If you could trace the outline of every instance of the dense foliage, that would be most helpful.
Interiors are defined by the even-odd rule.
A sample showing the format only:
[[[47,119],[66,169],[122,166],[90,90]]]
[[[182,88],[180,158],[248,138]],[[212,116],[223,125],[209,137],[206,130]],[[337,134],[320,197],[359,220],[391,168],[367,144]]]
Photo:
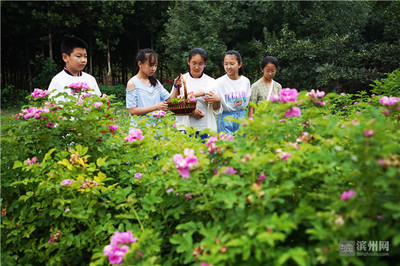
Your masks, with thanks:
[[[254,120],[244,119],[236,136],[214,133],[205,141],[194,138],[194,128],[185,135],[176,129],[174,116],[170,112],[156,115],[151,125],[143,118],[136,129],[129,131],[128,125],[117,125],[118,118],[114,116],[113,97],[90,95],[85,92],[78,92],[79,99],[70,96],[71,101],[60,106],[52,105],[43,91],[37,90],[32,94],[31,103],[3,125],[2,148],[2,216],[1,229],[2,263],[9,265],[38,265],[43,264],[92,265],[117,264],[123,261],[127,265],[282,265],[293,264],[304,265],[331,264],[358,265],[369,264],[392,265],[400,254],[400,211],[399,130],[400,102],[398,98],[381,95],[369,96],[364,92],[357,95],[332,93],[327,95],[323,92],[288,89],[279,97],[255,107]],[[339,256],[339,243],[345,240],[386,243],[375,250],[367,247],[365,251],[375,254],[388,252],[388,256]]]
[[[216,78],[223,74],[222,57],[227,49],[237,49],[243,57],[245,74],[253,82],[262,76],[259,67],[262,58],[267,55],[277,56],[281,66],[275,78],[285,87],[292,87],[354,93],[371,88],[367,85],[400,67],[400,22],[400,1],[167,1],[23,1],[1,1],[2,43],[2,86],[9,94],[2,92],[2,108],[8,107],[8,103],[13,103],[10,95],[30,92],[35,88],[46,88],[54,72],[53,63],[60,72],[63,65],[60,54],[60,43],[66,36],[77,35],[89,43],[87,72],[94,75],[100,84],[125,86],[129,78],[137,72],[134,66],[135,53],[142,48],[153,47],[160,55],[157,77],[164,84],[187,69],[186,58],[189,50],[195,47],[202,47],[210,54],[206,72]]]

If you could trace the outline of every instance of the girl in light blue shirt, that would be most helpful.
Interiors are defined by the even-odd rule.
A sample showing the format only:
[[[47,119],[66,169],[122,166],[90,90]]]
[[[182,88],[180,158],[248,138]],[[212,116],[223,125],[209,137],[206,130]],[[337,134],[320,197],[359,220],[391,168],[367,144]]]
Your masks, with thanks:
[[[157,69],[158,63],[158,54],[151,49],[146,48],[139,51],[136,58],[137,64],[139,68],[139,72],[128,81],[126,93],[126,106],[129,110],[131,117],[131,129],[137,126],[137,117],[146,115],[149,119],[149,123],[153,123],[157,120],[152,116],[150,114],[160,110],[167,112],[168,108],[167,100],[172,96],[177,97],[177,93],[175,89],[171,95],[158,80],[153,76]],[[173,82],[177,84],[177,79]]]

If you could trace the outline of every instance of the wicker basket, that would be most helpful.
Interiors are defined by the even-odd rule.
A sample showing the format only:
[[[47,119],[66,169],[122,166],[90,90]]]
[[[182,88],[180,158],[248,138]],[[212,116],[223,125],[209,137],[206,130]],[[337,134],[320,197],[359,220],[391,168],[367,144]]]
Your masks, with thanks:
[[[184,87],[184,97],[183,101],[179,103],[175,103],[169,102],[168,103],[169,110],[173,112],[176,115],[188,115],[192,113],[196,108],[197,101],[189,101],[187,93],[186,83],[182,75],[181,77]]]

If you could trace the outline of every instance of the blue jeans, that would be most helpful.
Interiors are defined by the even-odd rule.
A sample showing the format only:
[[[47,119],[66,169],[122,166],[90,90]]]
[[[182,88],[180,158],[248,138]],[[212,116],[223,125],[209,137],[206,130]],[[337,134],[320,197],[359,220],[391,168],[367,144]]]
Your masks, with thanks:
[[[232,135],[239,129],[240,125],[239,123],[224,120],[226,116],[231,116],[236,119],[239,119],[243,117],[246,117],[246,113],[245,109],[244,109],[236,111],[230,112],[223,111],[222,114],[218,115],[218,132],[222,131]]]

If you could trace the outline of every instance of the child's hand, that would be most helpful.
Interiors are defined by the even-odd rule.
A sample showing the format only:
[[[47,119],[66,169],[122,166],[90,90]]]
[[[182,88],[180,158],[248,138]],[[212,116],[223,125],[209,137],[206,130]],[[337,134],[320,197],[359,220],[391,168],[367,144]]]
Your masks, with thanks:
[[[182,86],[182,80],[181,78],[182,74],[179,74],[181,75],[177,77],[174,81],[174,87],[178,89],[179,88]]]
[[[158,103],[156,106],[156,110],[158,110],[167,111],[168,109],[168,105],[166,101],[165,101]]]
[[[205,94],[207,95],[204,98],[204,99],[206,102],[211,104],[216,102],[220,102],[221,100],[220,95],[219,97],[218,93],[215,93],[211,91]]]
[[[191,116],[198,120],[204,117],[204,115],[199,109],[195,109],[195,111],[189,116]]]

